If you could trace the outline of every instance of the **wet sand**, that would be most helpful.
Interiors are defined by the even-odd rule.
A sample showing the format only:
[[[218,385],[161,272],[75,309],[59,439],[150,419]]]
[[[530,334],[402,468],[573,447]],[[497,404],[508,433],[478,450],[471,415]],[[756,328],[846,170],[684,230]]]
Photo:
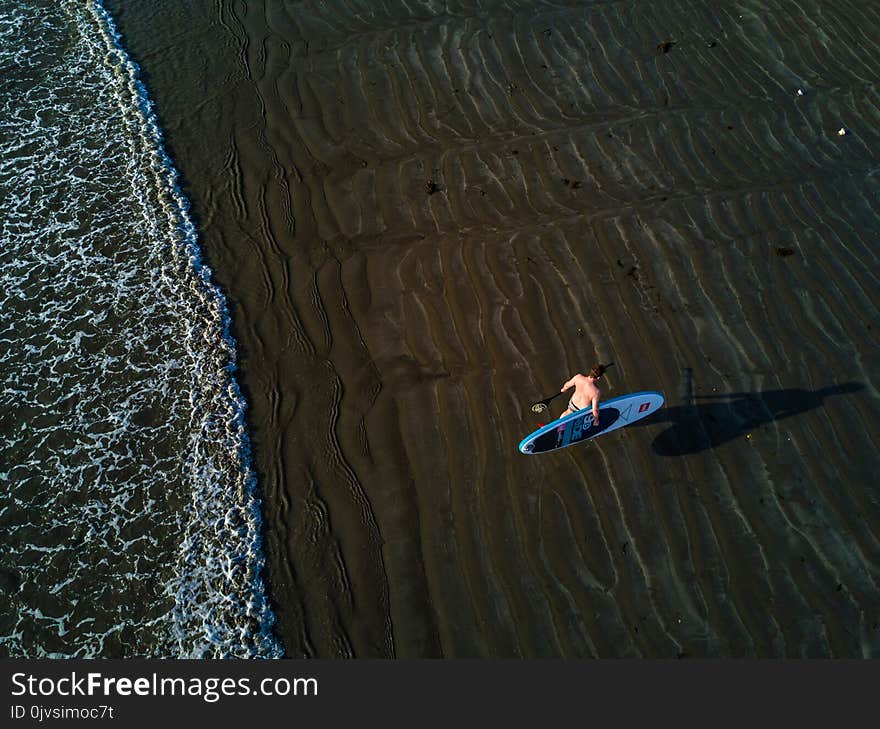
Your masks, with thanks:
[[[278,635],[291,657],[880,656],[880,556],[878,279],[880,11],[869,2],[550,2],[212,3],[191,10],[163,0],[144,3],[108,2],[150,91],[199,227],[204,253],[231,305],[263,506],[267,575]],[[539,422],[528,406],[598,360],[617,363],[606,377],[606,397],[649,388],[665,392],[668,407],[647,422],[554,454],[526,458],[515,447]]]

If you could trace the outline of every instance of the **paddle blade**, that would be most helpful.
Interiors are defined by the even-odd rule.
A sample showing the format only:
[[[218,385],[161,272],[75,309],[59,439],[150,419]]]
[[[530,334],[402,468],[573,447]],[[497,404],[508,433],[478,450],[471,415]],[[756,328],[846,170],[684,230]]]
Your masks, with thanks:
[[[558,392],[553,395],[538,402],[532,404],[531,408],[533,412],[538,413],[544,412],[547,408],[550,402],[563,393]]]
[[[560,392],[549,397],[537,402],[532,404],[531,408],[533,412],[538,413],[544,412],[547,408],[550,402],[552,401],[562,393]]]

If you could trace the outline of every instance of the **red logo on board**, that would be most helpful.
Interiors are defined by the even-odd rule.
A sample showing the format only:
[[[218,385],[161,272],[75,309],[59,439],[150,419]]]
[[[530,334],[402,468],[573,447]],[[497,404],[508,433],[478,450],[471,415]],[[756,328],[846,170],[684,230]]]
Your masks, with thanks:
[[[638,411],[640,413],[645,411],[649,408],[650,404],[649,402],[644,402],[646,403],[641,404]]]

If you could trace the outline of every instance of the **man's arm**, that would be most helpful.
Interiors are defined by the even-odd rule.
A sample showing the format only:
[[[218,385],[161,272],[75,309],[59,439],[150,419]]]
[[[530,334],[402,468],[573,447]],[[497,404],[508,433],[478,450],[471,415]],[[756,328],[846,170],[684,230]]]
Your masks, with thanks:
[[[560,391],[560,392],[564,392],[569,389],[575,385],[575,379],[573,376],[573,378],[566,382],[562,387]]]
[[[599,421],[599,396],[594,396],[592,400],[592,413],[594,421],[597,422]]]

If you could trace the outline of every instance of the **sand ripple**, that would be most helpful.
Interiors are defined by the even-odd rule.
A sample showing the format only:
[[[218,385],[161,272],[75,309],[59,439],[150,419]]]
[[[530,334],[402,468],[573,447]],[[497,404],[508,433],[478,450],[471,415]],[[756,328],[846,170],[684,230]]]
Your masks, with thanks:
[[[209,259],[233,303],[266,512],[272,592],[288,653],[329,656],[880,656],[878,464],[878,196],[880,12],[870,3],[766,2],[388,2],[222,4],[213,18],[170,14],[177,27],[216,27],[212,48],[177,40],[163,51],[180,61],[152,65],[137,10],[119,19],[151,79],[203,225]],[[515,444],[537,425],[527,406],[597,359],[616,361],[605,388],[610,396],[644,388],[665,391],[669,407],[650,422],[556,455],[523,459]],[[229,92],[199,91],[206,66]]]

